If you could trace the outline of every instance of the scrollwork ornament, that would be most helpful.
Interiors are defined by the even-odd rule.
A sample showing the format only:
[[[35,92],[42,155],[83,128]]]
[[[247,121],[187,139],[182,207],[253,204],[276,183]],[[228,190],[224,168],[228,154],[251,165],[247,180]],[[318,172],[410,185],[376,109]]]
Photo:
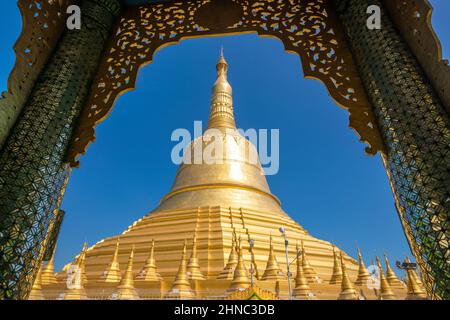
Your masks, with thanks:
[[[19,0],[18,4],[22,17],[23,24],[21,33],[17,41],[14,46],[14,50],[16,55],[16,61],[8,79],[8,88],[7,92],[3,92],[0,101],[0,147],[4,142],[21,111],[32,89],[39,74],[43,68],[54,48],[64,29],[66,21],[66,8],[70,5],[79,2],[75,0],[43,1],[45,0]]]
[[[203,0],[153,4],[131,7],[123,12],[110,41],[110,45],[101,64],[89,98],[73,135],[71,144],[65,160],[74,167],[79,165],[77,158],[85,152],[90,142],[95,141],[95,126],[107,117],[118,97],[123,93],[134,88],[137,74],[140,67],[151,62],[155,51],[169,44],[176,43],[184,38],[241,32],[254,32],[264,36],[271,36],[282,40],[287,51],[297,53],[301,58],[305,77],[317,79],[324,83],[334,101],[350,113],[350,125],[367,144],[366,153],[373,154],[384,149],[374,118],[344,38],[338,21],[326,0],[307,1],[295,0],[286,1],[282,0],[244,0],[220,1]]]

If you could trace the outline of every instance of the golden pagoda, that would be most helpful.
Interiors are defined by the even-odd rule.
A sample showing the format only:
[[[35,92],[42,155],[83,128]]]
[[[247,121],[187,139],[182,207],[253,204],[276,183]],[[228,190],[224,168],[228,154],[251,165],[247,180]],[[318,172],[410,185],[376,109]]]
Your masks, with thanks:
[[[395,300],[395,295],[384,273],[382,268],[381,263],[378,257],[376,257],[377,264],[379,269],[380,277],[380,286],[379,299],[382,300]]]
[[[74,265],[72,263],[68,273],[69,277],[66,280],[66,286],[64,291],[62,295],[65,300],[83,300],[87,299],[86,291],[85,288],[87,281],[86,271],[85,266],[87,247],[87,243],[83,243],[83,248],[80,254],[76,259]]]
[[[355,282],[355,285],[359,286],[364,285],[366,284],[370,277],[370,275],[365,265],[359,248],[358,249],[357,251],[359,263],[359,268],[357,278]]]
[[[313,283],[318,282],[318,277],[316,273],[310,264],[307,258],[307,254],[304,246],[303,239],[301,242],[302,268],[309,283]],[[299,251],[297,247],[297,255]]]
[[[330,284],[340,284],[342,280],[342,261],[340,261],[337,253],[334,246],[333,247],[333,272],[330,280]]]
[[[405,287],[405,286],[398,278],[395,273],[390,266],[389,261],[386,255],[385,256],[386,274],[386,278],[389,283],[391,287]]]
[[[150,255],[149,256],[145,263],[143,268],[136,278],[140,280],[149,281],[158,281],[162,280],[161,275],[157,272],[157,268],[154,256],[154,251],[155,243],[152,239]]]
[[[218,275],[217,279],[226,279],[231,280],[233,277],[234,271],[237,265],[238,261],[237,251],[236,249],[237,245],[236,240],[236,236],[234,232],[233,231],[232,237],[232,241],[231,250],[228,259],[228,261],[222,272]]]
[[[190,258],[187,267],[187,271],[189,279],[196,280],[204,280],[205,278],[201,272],[200,267],[198,260],[197,253],[197,245],[196,236],[194,236],[194,240],[193,240],[191,257]]]
[[[56,248],[56,245],[52,253],[51,259],[50,259],[42,270],[41,275],[41,280],[43,285],[52,285],[57,283],[56,275],[54,269],[54,260]]]
[[[116,299],[125,300],[135,300],[139,298],[139,297],[134,286],[133,264],[134,256],[134,247],[133,245],[129,258],[126,271],[122,279],[120,284],[117,289],[117,292],[115,296]]]
[[[304,250],[301,255],[298,246],[298,242],[296,248],[297,254],[296,261],[297,271],[295,279],[295,286],[293,290],[293,297],[296,299],[308,300],[313,298],[314,296],[308,284],[308,281],[305,275],[303,264],[305,255],[304,254]]]
[[[238,244],[239,242],[238,251],[238,262],[234,272],[233,278],[230,286],[227,292],[242,291],[247,289],[250,285],[251,284],[249,275],[247,269],[245,265],[243,256],[242,252],[243,250],[241,244],[241,239],[240,237]]]
[[[341,259],[342,281],[341,279],[341,291],[338,299],[343,300],[356,300],[360,299],[353,285],[348,276],[346,271],[346,267],[341,255],[340,257]]]
[[[427,299],[427,295],[426,293],[421,287],[418,282],[418,277],[414,270],[409,268],[408,268],[406,272],[407,276],[407,295],[406,299],[409,300],[423,300]],[[410,261],[408,257],[406,257],[405,261],[406,263],[410,263]]]
[[[270,244],[269,255],[266,267],[263,275],[261,279],[261,280],[265,280],[272,279],[277,280],[282,278],[282,272],[278,264],[277,259],[274,253],[272,239],[272,235],[270,235]]]
[[[182,299],[182,298],[186,299],[191,298],[194,296],[189,279],[187,273],[186,250],[186,240],[184,243],[181,260],[179,268],[174,281],[172,287],[166,296],[168,298],[178,298]]]
[[[257,155],[256,147],[236,130],[233,108],[232,88],[227,79],[228,65],[222,53],[216,66],[217,78],[212,89],[208,129],[185,149],[185,157],[176,174],[172,188],[162,199],[158,207],[134,223],[122,234],[104,239],[88,249],[85,253],[84,261],[87,280],[85,288],[88,299],[112,299],[121,283],[137,294],[136,299],[151,299],[218,298],[243,297],[255,292],[265,292],[264,296],[285,299],[289,298],[286,260],[275,257],[285,257],[285,241],[278,231],[282,226],[289,238],[288,251],[289,261],[296,258],[296,243],[302,243],[302,257],[297,262],[299,269],[296,294],[302,295],[310,289],[316,299],[337,299],[341,297],[342,267],[345,263],[344,294],[353,297],[351,281],[357,278],[358,264],[355,260],[329,242],[315,238],[283,211],[280,201],[270,190]],[[216,139],[222,142],[223,150],[221,161],[211,163],[199,162],[191,159],[197,148],[204,150]],[[52,288],[45,292],[48,298],[57,298],[65,289],[65,269],[57,274],[59,289]],[[377,299],[372,290],[363,286],[359,288],[368,299]],[[127,270],[123,282],[120,269]],[[131,275],[136,275],[134,285],[131,287]],[[251,290],[251,278],[255,283]],[[192,244],[188,251],[187,241]],[[254,245],[250,246],[250,239]]]

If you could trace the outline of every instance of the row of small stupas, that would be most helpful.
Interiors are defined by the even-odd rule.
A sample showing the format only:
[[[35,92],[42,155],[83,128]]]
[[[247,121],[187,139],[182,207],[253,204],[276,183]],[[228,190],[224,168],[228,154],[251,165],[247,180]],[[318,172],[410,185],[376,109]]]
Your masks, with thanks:
[[[181,259],[175,279],[165,279],[159,274],[154,255],[155,244],[153,240],[146,262],[139,273],[133,274],[134,248],[132,248],[125,271],[121,272],[118,260],[119,246],[118,241],[113,258],[108,267],[98,278],[88,280],[86,274],[85,259],[88,248],[85,243],[82,251],[71,265],[66,266],[58,275],[54,270],[54,256],[39,272],[29,299],[35,300],[50,299],[125,299],[129,300],[150,299],[204,299],[202,282],[208,281],[201,271],[197,255],[197,245],[194,237],[189,260],[187,253],[187,242],[184,242]],[[293,279],[292,299],[301,300],[324,299],[358,300],[371,299],[391,300],[398,299],[428,299],[417,273],[412,269],[406,269],[406,283],[398,278],[390,266],[385,255],[386,270],[384,274],[379,258],[376,258],[379,276],[369,274],[358,249],[359,268],[356,279],[351,279],[341,254],[335,249],[332,279],[323,284],[320,277],[310,264],[304,246],[297,243],[296,266],[296,273]],[[241,239],[234,236],[232,248],[226,265],[215,281],[221,280],[224,289],[223,294],[213,298],[218,299],[272,299],[288,298],[288,293],[281,291],[281,284],[287,282],[287,276],[281,269],[274,253],[271,236],[269,254],[263,275],[257,275],[251,261],[248,269],[244,260]],[[407,257],[405,262],[410,263]],[[101,293],[98,287],[102,287]]]
[[[131,225],[125,232],[102,240],[89,249],[85,245],[79,257],[55,276],[52,260],[45,266],[35,281],[31,298],[62,299],[244,299],[252,298],[269,299],[288,299],[290,283],[285,274],[290,262],[276,257],[286,257],[285,245],[297,264],[292,294],[295,299],[409,299],[427,298],[413,269],[407,272],[407,286],[397,278],[387,262],[386,275],[381,272],[379,281],[370,276],[359,254],[359,266],[355,260],[331,243],[312,236],[282,209],[280,200],[271,192],[259,159],[253,157],[257,152],[256,145],[242,136],[236,127],[231,86],[227,79],[228,65],[222,53],[216,66],[217,77],[212,89],[208,126],[203,135],[194,139],[186,148],[186,154],[195,155],[197,149],[207,150],[213,141],[222,142],[222,152],[217,152],[220,161],[212,163],[185,161],[179,166],[172,188],[163,198],[157,208]],[[282,226],[285,239],[268,236],[279,232]],[[192,243],[189,260],[186,239],[193,239]],[[298,257],[292,256],[295,248]],[[214,139],[209,129],[214,129]]]

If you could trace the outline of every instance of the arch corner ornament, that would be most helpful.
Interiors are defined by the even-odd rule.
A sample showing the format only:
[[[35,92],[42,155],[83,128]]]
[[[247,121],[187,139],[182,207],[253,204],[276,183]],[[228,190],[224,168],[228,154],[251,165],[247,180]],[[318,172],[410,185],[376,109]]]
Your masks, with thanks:
[[[449,61],[442,58],[442,48],[441,43],[433,28],[431,19],[432,19],[433,8],[428,0],[395,1],[383,0],[383,3],[386,7],[396,27],[407,42],[412,51],[420,63],[423,69],[449,114],[450,114],[450,68]]]
[[[14,45],[14,49],[16,60],[7,82],[8,90],[1,94],[0,103],[0,148],[7,137],[29,96],[37,78],[45,65],[64,29],[66,21],[66,7],[77,2],[76,0],[45,1],[43,0],[20,0],[17,2],[22,18],[22,29],[19,37]]]
[[[109,115],[117,98],[122,94],[134,88],[138,71],[140,67],[151,62],[154,53],[159,49],[169,44],[176,43],[183,39],[221,34],[250,33],[277,38],[283,42],[286,51],[296,53],[300,56],[305,77],[322,81],[334,101],[349,112],[349,126],[355,130],[362,141],[367,144],[366,153],[374,155],[379,151],[384,152],[384,146],[376,122],[345,40],[344,33],[329,1],[323,0],[308,2],[297,0],[284,1],[280,0],[271,1],[241,0],[206,0],[196,1],[192,0],[183,2],[150,4],[125,8],[120,16],[91,90],[90,95],[73,134],[65,161],[73,167],[79,167],[78,157],[85,153],[90,143],[95,140],[95,126]]]

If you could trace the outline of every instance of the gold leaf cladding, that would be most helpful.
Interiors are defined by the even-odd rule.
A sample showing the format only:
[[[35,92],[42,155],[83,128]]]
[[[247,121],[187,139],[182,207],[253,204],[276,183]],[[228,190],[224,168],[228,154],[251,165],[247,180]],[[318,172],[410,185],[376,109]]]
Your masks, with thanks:
[[[66,17],[66,8],[71,4],[77,2],[72,0],[47,1],[43,0],[19,0],[18,4],[22,17],[22,31],[14,47],[16,58],[15,64],[8,79],[8,91],[2,93],[2,97],[0,100],[0,146],[2,145],[15,121],[20,113],[27,99],[40,72],[44,66],[56,43],[65,27]]]
[[[415,55],[430,80],[448,112],[450,115],[450,68],[448,60],[442,60],[442,51],[441,44],[433,29],[431,21],[432,13],[433,9],[427,0],[393,1],[385,0],[384,4],[387,8],[395,24]]]
[[[350,112],[350,125],[368,145],[366,152],[371,155],[384,149],[374,116],[365,94],[350,52],[346,45],[344,35],[338,20],[329,6],[329,1],[323,0],[310,1],[294,0],[265,0],[261,1],[249,0],[217,1],[203,0],[147,5],[132,7],[125,10],[119,20],[92,88],[91,93],[74,133],[66,160],[73,166],[79,166],[77,157],[85,152],[90,142],[95,141],[95,125],[107,117],[119,95],[134,88],[138,70],[143,65],[151,62],[155,51],[169,44],[177,42],[184,38],[243,32],[255,32],[262,36],[270,36],[280,39],[284,44],[286,50],[297,53],[301,58],[305,77],[317,79],[323,82],[336,103]],[[214,17],[209,20],[205,12]]]

